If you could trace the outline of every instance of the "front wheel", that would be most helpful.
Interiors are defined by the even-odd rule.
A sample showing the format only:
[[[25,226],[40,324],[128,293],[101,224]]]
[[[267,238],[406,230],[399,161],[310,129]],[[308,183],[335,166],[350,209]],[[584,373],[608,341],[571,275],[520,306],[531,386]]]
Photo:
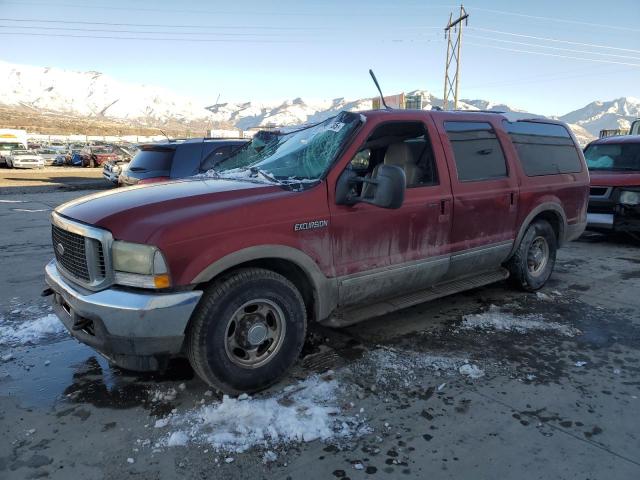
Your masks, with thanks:
[[[525,233],[517,250],[507,264],[510,274],[510,282],[522,290],[532,292],[541,289],[552,274],[556,259],[557,243],[555,232],[549,223],[544,220],[537,220],[530,225]]]
[[[211,386],[227,393],[233,394],[254,392],[268,387],[281,378],[296,361],[302,349],[306,332],[306,309],[303,299],[296,287],[284,277],[270,270],[251,268],[236,271],[221,279],[206,290],[187,331],[187,355],[192,366],[198,375]]]

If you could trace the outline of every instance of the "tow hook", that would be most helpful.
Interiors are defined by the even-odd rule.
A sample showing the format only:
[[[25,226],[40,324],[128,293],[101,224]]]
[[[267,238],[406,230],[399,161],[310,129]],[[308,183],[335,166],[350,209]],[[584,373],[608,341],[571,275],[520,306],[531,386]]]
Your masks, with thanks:
[[[43,290],[40,295],[42,296],[40,297],[46,297],[51,295],[55,292],[50,288],[47,288]]]

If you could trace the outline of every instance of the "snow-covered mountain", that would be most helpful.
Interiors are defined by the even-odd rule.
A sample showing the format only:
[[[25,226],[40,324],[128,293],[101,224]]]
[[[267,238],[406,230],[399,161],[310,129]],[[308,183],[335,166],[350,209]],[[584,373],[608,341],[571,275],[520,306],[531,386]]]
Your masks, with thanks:
[[[79,72],[54,68],[19,65],[0,61],[0,105],[28,110],[32,113],[56,113],[75,116],[136,122],[152,126],[173,122],[177,124],[197,121],[234,127],[245,130],[250,128],[271,125],[290,125],[320,121],[331,116],[341,110],[365,110],[371,108],[371,98],[352,100],[341,98],[323,101],[306,101],[300,98],[277,103],[246,102],[242,103],[225,103],[208,106],[192,98],[181,96],[162,87],[124,83],[99,72]],[[576,134],[586,141],[597,134],[601,128],[628,128],[630,120],[640,116],[640,100],[628,97],[606,102],[593,102],[583,108],[559,117],[568,123],[577,125]],[[459,108],[466,110],[493,110],[526,113],[510,106],[479,99],[459,101]],[[433,106],[442,107],[442,100],[424,89],[406,93],[423,96],[423,108],[429,109]]]
[[[632,121],[640,117],[640,99],[629,97],[624,97],[609,101],[596,101],[589,104],[582,108],[559,117],[564,122],[580,125],[592,134],[597,136],[600,130],[605,129],[628,129]]]
[[[168,118],[190,120],[206,117],[207,113],[199,102],[176,94],[164,88],[154,86],[126,84],[96,71],[81,72],[45,67],[18,65],[0,61],[0,104],[24,107],[37,110],[92,117],[106,117],[122,119],[147,119],[151,121],[162,121]]]

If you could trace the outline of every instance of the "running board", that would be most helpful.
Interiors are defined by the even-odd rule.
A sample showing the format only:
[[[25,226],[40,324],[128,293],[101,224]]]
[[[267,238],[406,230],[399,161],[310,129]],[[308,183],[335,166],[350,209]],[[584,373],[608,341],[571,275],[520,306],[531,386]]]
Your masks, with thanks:
[[[363,307],[353,307],[335,311],[330,317],[320,323],[327,326],[341,328],[372,318],[439,298],[504,280],[509,276],[508,270],[501,268],[497,270],[437,285],[421,291],[399,296],[375,303],[369,304]]]

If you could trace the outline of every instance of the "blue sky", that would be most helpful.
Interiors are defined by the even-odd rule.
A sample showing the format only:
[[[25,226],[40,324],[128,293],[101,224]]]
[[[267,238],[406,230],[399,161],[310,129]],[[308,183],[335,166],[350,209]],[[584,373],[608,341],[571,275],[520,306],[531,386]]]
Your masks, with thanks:
[[[40,0],[0,1],[0,36],[4,41],[0,59],[16,63],[103,72],[122,81],[160,85],[212,104],[220,94],[220,101],[272,101],[300,97],[311,99],[358,98],[376,95],[367,71],[373,67],[386,95],[416,89],[427,89],[441,98],[446,44],[442,29],[456,4],[441,1],[281,0],[274,2],[247,0],[242,2],[216,1],[149,2],[141,0]],[[476,0],[465,4],[470,16],[463,43],[460,97],[482,98],[545,114],[563,114],[596,99],[607,100],[623,96],[640,97],[640,0],[538,0],[534,1]]]

